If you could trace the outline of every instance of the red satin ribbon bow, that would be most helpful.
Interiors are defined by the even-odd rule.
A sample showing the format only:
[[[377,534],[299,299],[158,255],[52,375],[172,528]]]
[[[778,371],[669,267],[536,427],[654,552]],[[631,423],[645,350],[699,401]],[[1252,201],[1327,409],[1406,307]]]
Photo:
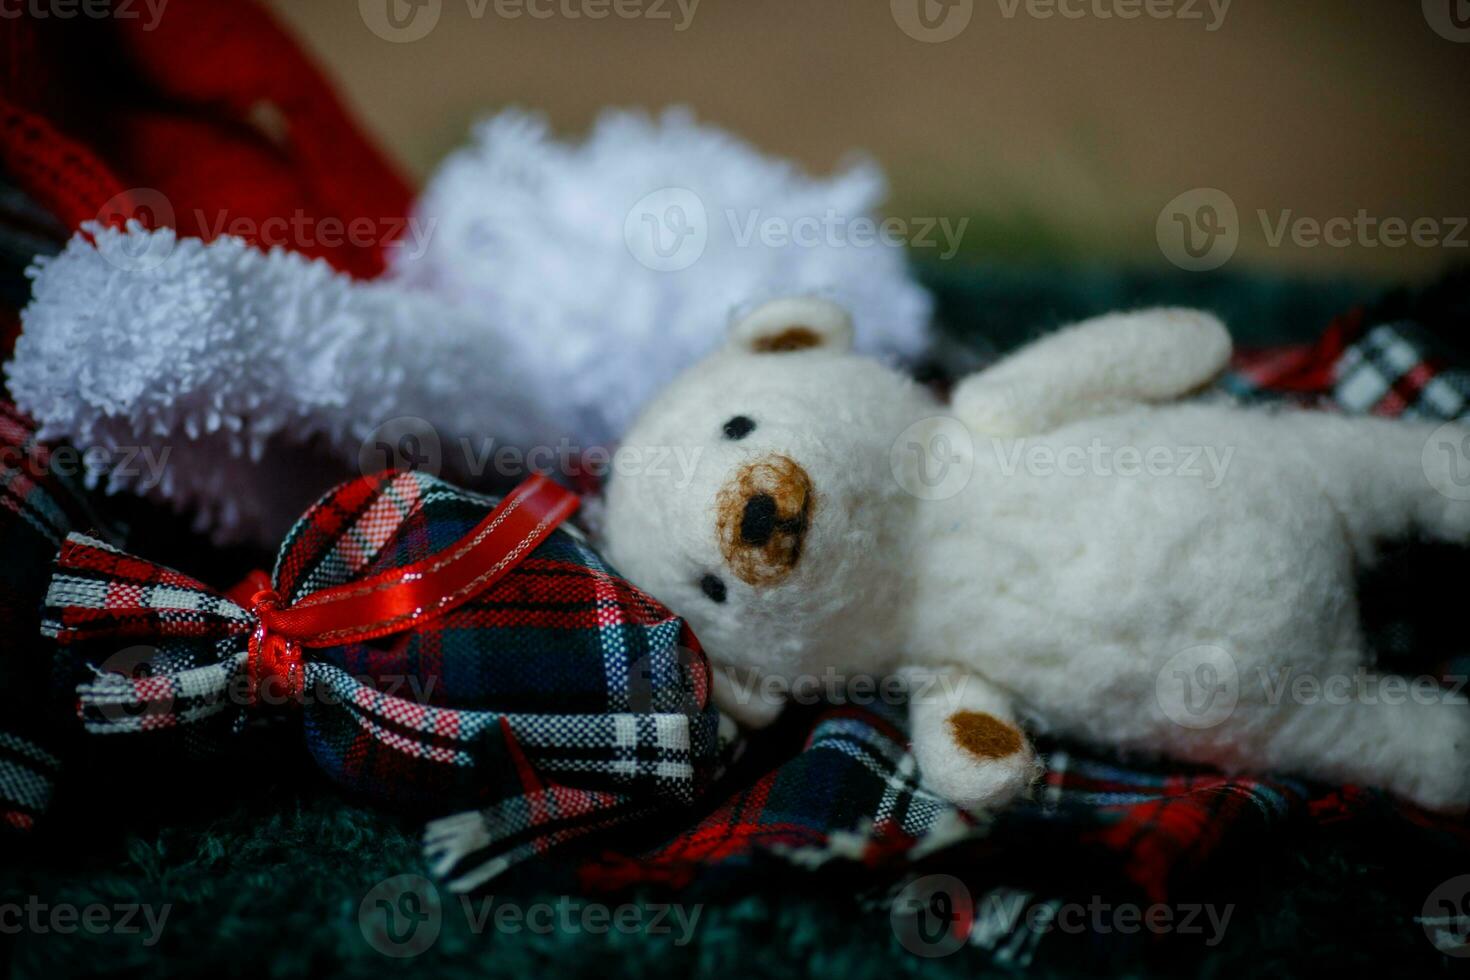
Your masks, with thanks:
[[[448,549],[420,561],[367,578],[314,592],[288,607],[263,573],[255,573],[232,592],[232,596],[249,595],[242,604],[259,619],[248,644],[247,672],[250,701],[256,703],[262,684],[281,683],[288,698],[301,693],[305,683],[304,647],[323,647],[367,640],[413,628],[474,598],[513,568],[579,507],[579,497],[538,473],[520,484],[474,529]]]

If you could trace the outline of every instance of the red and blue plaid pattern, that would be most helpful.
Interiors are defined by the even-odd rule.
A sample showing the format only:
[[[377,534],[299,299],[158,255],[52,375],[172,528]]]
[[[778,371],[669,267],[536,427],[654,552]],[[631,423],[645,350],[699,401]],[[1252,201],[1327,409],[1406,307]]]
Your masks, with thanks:
[[[311,650],[299,703],[308,749],[337,784],[368,799],[430,813],[481,806],[476,831],[462,838],[458,859],[497,869],[602,826],[693,801],[717,768],[719,717],[709,704],[707,666],[684,622],[614,574],[574,531],[558,530],[486,591],[415,629],[374,640]],[[60,671],[75,685],[77,714],[88,733],[181,736],[196,753],[241,730],[248,715],[263,708],[244,696],[242,679],[253,614],[202,583],[74,533],[62,545],[41,628],[58,644]],[[497,501],[416,473],[391,473],[351,481],[328,494],[299,521],[280,551],[274,581],[287,602],[443,553],[483,521]]]
[[[80,489],[58,471],[47,448],[36,441],[34,423],[8,402],[0,399],[0,830],[29,830],[48,803],[60,768],[60,733],[47,713],[46,692],[50,675],[50,648],[39,635],[39,611],[49,566],[62,539],[75,527],[93,523]]]

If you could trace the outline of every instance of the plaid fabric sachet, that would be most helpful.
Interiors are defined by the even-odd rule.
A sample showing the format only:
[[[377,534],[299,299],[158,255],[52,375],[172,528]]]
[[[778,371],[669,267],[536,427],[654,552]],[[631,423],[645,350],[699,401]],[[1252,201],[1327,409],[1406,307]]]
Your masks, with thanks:
[[[432,814],[480,806],[472,857],[496,870],[599,827],[635,818],[658,807],[691,803],[715,773],[720,719],[709,703],[707,664],[683,621],[611,571],[575,530],[562,524],[472,598],[405,629],[328,645],[306,643],[298,685],[247,684],[258,629],[245,605],[181,574],[127,555],[96,539],[74,533],[64,542],[47,599],[43,631],[56,640],[61,673],[74,689],[77,716],[90,734],[183,739],[192,751],[208,751],[240,730],[253,711],[300,711],[309,752],[333,782],[366,799]],[[398,472],[365,477],[335,488],[302,517],[281,547],[272,579],[288,614],[334,588],[352,597],[377,576],[456,554],[509,503],[459,489],[426,474]],[[126,663],[115,664],[120,650],[138,651]]]

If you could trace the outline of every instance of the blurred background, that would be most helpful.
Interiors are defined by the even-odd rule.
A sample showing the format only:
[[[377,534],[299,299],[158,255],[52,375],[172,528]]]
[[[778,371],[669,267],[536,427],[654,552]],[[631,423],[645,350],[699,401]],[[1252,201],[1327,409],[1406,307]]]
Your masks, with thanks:
[[[1470,5],[1463,0],[1385,2],[1205,0],[740,0],[271,0],[276,10],[334,76],[362,121],[417,181],[465,137],[472,121],[509,105],[542,111],[564,135],[580,134],[603,106],[691,105],[699,116],[822,174],[856,150],[875,156],[890,177],[889,215],[967,219],[960,256],[1021,262],[1077,260],[1169,267],[1169,230],[1196,219],[1197,249],[1220,235],[1237,241],[1230,268],[1417,281],[1470,256],[1470,135],[1465,112],[1470,88]]]

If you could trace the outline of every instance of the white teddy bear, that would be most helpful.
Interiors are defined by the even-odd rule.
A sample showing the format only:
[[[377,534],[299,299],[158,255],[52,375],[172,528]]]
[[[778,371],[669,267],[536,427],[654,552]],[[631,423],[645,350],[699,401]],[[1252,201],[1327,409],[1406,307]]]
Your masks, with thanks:
[[[716,703],[748,726],[770,723],[786,701],[772,694],[824,675],[908,678],[913,749],[926,785],[964,807],[999,806],[1030,788],[1041,767],[1019,724],[1101,744],[1239,770],[1268,770],[1383,787],[1432,810],[1463,811],[1470,803],[1470,712],[1463,700],[1421,683],[1396,697],[1371,669],[1355,598],[1355,575],[1382,542],[1418,534],[1437,541],[1470,542],[1470,505],[1433,489],[1452,461],[1426,452],[1430,425],[1245,408],[1224,400],[1178,401],[1205,386],[1226,366],[1232,345],[1221,323],[1200,311],[1157,310],[1100,317],[1046,337],[958,385],[948,407],[900,373],[854,353],[848,315],[828,301],[793,297],[764,305],[734,325],[728,345],[687,372],[649,406],[624,441],[624,461],[608,485],[603,536],[610,561],[690,621],[715,665]]]

